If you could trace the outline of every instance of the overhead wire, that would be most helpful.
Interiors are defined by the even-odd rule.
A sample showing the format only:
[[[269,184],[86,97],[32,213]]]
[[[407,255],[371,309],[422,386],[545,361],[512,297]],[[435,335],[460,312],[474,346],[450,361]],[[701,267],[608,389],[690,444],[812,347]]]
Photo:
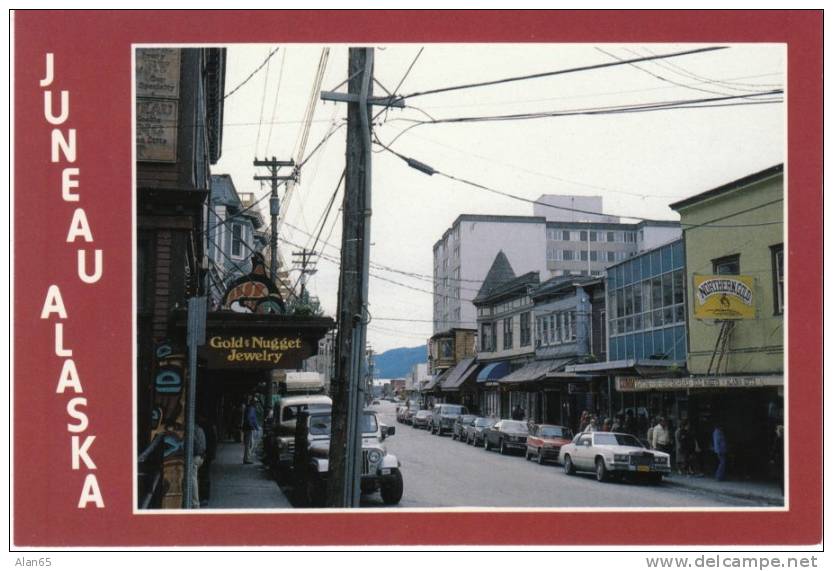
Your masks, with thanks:
[[[223,96],[223,100],[228,98],[235,93],[253,78],[271,59],[274,55],[280,49],[277,47],[272,51],[271,51],[260,65],[256,68],[240,83],[234,88]]]

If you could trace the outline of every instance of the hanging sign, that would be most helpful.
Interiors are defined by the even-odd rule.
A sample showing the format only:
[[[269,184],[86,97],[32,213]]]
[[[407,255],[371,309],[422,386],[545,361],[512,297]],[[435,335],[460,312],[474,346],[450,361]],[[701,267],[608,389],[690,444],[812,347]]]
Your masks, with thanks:
[[[693,275],[694,317],[698,319],[726,320],[743,319],[756,319],[756,312],[754,286],[754,277],[745,275]]]

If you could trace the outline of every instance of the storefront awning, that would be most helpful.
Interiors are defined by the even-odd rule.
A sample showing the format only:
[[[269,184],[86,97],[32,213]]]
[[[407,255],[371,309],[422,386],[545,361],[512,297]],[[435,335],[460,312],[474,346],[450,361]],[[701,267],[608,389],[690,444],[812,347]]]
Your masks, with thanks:
[[[459,390],[460,386],[472,376],[479,365],[474,358],[468,358],[461,361],[448,371],[448,375],[439,383],[441,390],[446,391],[452,391]]]
[[[537,381],[547,376],[552,373],[563,370],[564,366],[571,362],[575,359],[570,358],[566,359],[555,359],[535,360],[512,372],[500,379],[500,384],[506,384]]]
[[[508,361],[498,361],[500,362],[491,363],[485,366],[477,375],[477,382],[480,383],[495,382],[507,375],[510,371],[510,366]]]
[[[441,383],[448,375],[452,369],[447,369],[440,374],[432,376],[429,380],[425,381],[423,386],[421,387],[420,391],[423,392],[431,391]]]
[[[625,359],[621,360],[570,365],[565,368],[565,372],[579,375],[633,374],[648,375],[666,374],[669,369],[680,371],[684,370],[686,365],[685,361],[679,361],[660,359]]]

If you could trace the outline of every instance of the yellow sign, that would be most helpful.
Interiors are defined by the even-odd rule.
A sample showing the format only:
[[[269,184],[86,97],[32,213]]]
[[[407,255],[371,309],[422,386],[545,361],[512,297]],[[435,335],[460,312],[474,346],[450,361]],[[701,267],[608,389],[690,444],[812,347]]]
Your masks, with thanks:
[[[754,288],[754,280],[753,276],[735,275],[694,275],[694,317],[698,319],[730,320],[741,319],[755,319],[756,315]]]
[[[299,336],[292,337],[284,336],[277,337],[240,334],[242,335],[218,335],[210,337],[206,345],[201,348],[201,353],[210,368],[285,368],[296,368],[300,366],[300,361],[312,355],[311,345]]]

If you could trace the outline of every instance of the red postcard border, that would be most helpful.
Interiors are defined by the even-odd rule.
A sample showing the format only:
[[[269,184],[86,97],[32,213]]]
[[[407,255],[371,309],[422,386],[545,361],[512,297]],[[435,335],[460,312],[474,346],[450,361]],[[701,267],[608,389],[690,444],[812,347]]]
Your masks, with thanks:
[[[821,541],[822,511],[822,312],[822,11],[303,11],[257,12],[123,11],[19,11],[14,13],[14,362],[13,543],[18,546],[170,546],[418,544],[565,545],[711,544],[716,545],[816,544]],[[440,42],[782,42],[788,46],[789,384],[789,443],[792,466],[789,511],[681,512],[599,512],[494,512],[485,521],[483,512],[395,512],[133,515],[132,378],[131,221],[131,46],[135,43],[223,44],[240,42],[417,43]],[[54,393],[61,360],[54,355],[53,321],[39,319],[49,284],[59,284],[69,313],[64,330],[65,346],[72,348],[89,406],[98,478],[107,503],[103,509],[75,507],[84,472],[71,470],[66,396]],[[50,163],[50,127],[43,118],[43,96],[39,85],[46,51],[54,53],[60,88],[71,90],[71,116],[66,126],[77,129],[81,186],[79,203],[61,201],[60,166]],[[66,244],[67,229],[76,207],[86,209],[97,247],[105,251],[105,277],[95,285],[83,285],[75,276],[75,244]]]

